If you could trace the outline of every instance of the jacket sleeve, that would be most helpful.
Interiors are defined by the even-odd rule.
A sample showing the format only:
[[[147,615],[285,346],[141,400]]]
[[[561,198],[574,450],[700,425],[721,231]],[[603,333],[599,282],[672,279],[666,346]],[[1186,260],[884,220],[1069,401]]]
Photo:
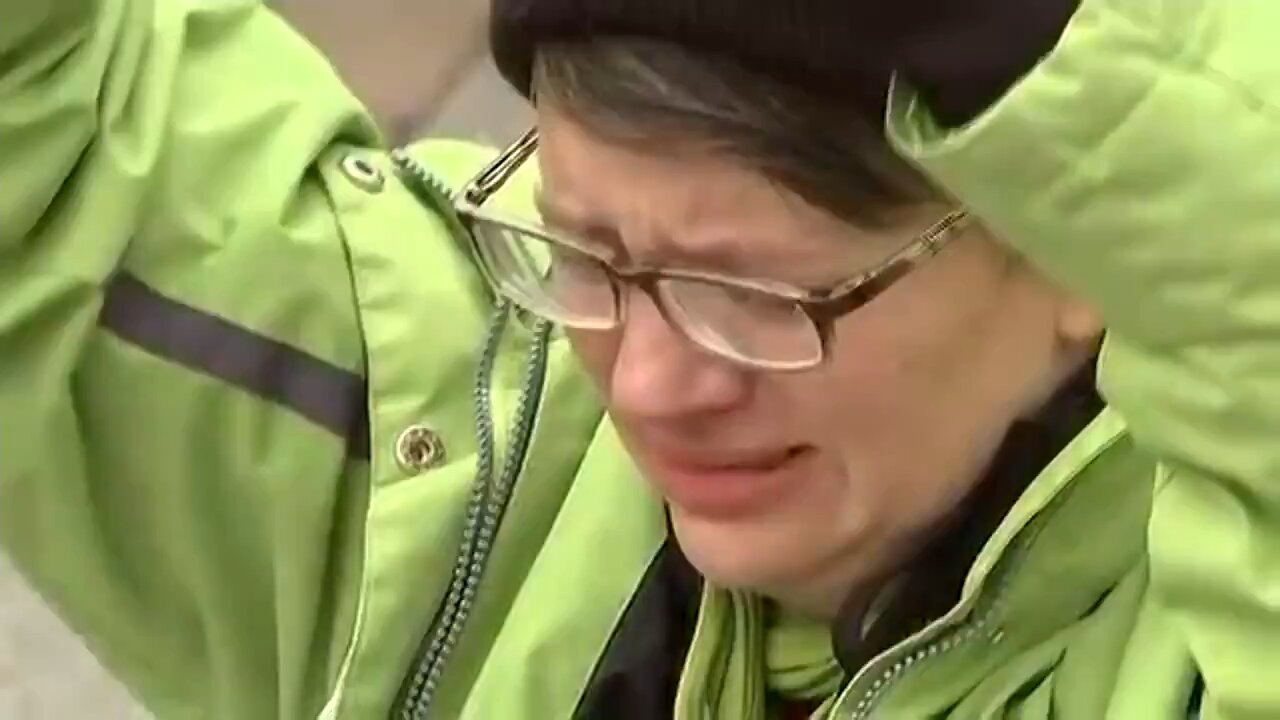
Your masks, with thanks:
[[[892,94],[889,131],[899,145],[1006,239],[1053,277],[1095,303],[1109,327],[1100,369],[1100,384],[1109,402],[1125,416],[1134,437],[1161,457],[1149,534],[1152,599],[1177,630],[1190,676],[1201,672],[1206,688],[1204,718],[1239,720],[1280,716],[1280,683],[1275,683],[1280,633],[1280,54],[1275,52],[1274,29],[1280,26],[1280,4],[1266,0],[1194,3],[1151,0],[1086,0],[1056,49],[996,104],[965,127],[949,131],[938,124],[905,86]]]
[[[332,388],[341,384],[352,407],[365,407],[364,358],[350,268],[317,160],[339,142],[376,154],[377,131],[320,55],[256,0],[0,0],[0,544],[24,575],[141,701],[160,717],[314,717],[346,652],[357,584],[348,574],[358,563],[365,465],[349,454],[345,438],[311,419],[334,419]],[[272,400],[271,393],[297,399],[292,409]]]
[[[93,138],[98,120],[96,104],[108,70],[108,42],[92,37],[124,22],[125,7],[104,8],[97,0],[42,0],[23,2],[6,0],[2,5],[4,21],[0,26],[0,154],[0,219],[0,285],[6,298],[17,297],[24,283],[17,275],[31,276],[30,268],[21,266],[32,255],[26,242],[57,200],[65,182]],[[111,242],[97,242],[79,247],[86,270],[97,265],[99,279],[124,249],[118,236]],[[6,334],[16,326],[13,310],[3,315]]]

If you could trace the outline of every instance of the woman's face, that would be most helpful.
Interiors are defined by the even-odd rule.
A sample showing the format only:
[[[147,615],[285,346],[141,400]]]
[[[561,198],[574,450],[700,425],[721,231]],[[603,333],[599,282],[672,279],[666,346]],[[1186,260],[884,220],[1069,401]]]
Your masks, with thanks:
[[[1080,310],[973,229],[871,303],[836,322],[828,361],[812,371],[779,375],[746,369],[702,350],[673,328],[643,292],[629,290],[626,323],[616,331],[572,331],[573,347],[605,398],[612,419],[647,480],[668,500],[677,540],[692,563],[717,585],[757,590],[810,613],[831,615],[849,593],[884,575],[918,546],[928,533],[968,493],[1010,422],[1046,396],[1078,357],[1064,351],[1064,326],[1086,335],[1095,328],[1079,321]],[[944,207],[919,208],[885,231],[856,230],[731,160],[703,154],[645,153],[603,142],[548,107],[540,113],[541,203],[556,225],[591,243],[608,244],[636,266],[690,267],[817,288],[833,286],[876,264],[946,213]]]

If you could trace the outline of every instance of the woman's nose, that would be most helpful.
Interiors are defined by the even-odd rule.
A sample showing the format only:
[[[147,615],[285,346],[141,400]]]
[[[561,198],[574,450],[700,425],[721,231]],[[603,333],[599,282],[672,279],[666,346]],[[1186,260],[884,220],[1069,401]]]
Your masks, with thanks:
[[[633,417],[657,420],[695,417],[725,412],[745,402],[750,392],[750,372],[697,346],[669,322],[667,318],[647,294],[632,288],[611,379],[610,406]]]

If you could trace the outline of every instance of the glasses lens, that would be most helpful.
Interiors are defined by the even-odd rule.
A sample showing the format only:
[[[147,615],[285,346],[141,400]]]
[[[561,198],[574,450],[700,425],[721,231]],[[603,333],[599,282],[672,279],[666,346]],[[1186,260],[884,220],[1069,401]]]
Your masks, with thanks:
[[[492,221],[477,219],[473,226],[482,261],[501,294],[530,311],[558,323],[580,329],[605,329],[615,326],[617,319],[617,298],[611,277],[598,259],[580,250]]]
[[[662,281],[661,288],[669,310],[691,338],[713,352],[746,364],[773,370],[795,370],[809,368],[820,362],[822,355],[821,339],[812,321],[796,301],[751,288],[735,287],[694,280],[669,278]]]

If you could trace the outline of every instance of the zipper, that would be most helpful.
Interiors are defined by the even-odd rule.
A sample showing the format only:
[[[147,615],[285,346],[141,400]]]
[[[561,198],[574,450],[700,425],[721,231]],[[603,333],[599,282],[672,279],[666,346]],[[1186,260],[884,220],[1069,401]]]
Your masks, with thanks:
[[[470,233],[459,219],[453,207],[452,193],[443,182],[431,173],[405,150],[398,149],[391,152],[391,159],[401,178],[406,181],[406,186],[419,201],[431,207],[449,226],[450,231],[458,237],[469,237]]]
[[[995,636],[999,633],[988,633],[997,614],[998,603],[994,602],[976,620],[944,628],[934,639],[904,654],[886,668],[872,681],[854,707],[851,720],[867,720],[881,697],[900,677],[915,666],[945,654],[985,634]],[[891,656],[887,652],[881,659],[868,665],[860,678],[855,678],[853,686],[866,681],[873,667],[886,664]]]
[[[1032,523],[1023,529],[1022,536],[1009,551],[1009,555],[996,571],[995,586],[984,598],[981,592],[958,604],[933,627],[881,654],[858,673],[850,684],[849,689],[865,686],[848,720],[868,720],[885,693],[910,670],[983,637],[996,644],[1003,637],[997,621],[1005,607],[1013,571],[1025,557],[1052,509],[1062,501],[1065,493],[1053,499]],[[972,618],[962,621],[958,618]]]
[[[1060,506],[1068,502],[1078,484],[1061,482],[1034,512],[1034,516],[1013,532],[1011,538],[997,554],[993,568],[980,583],[979,590],[960,602],[934,624],[882,653],[860,670],[840,696],[835,708],[842,708],[858,689],[861,694],[847,720],[868,720],[887,691],[909,671],[934,658],[939,657],[985,634],[992,644],[1001,642],[1004,633],[997,623],[1007,605],[1008,593],[1016,569],[1024,563],[1040,533]],[[1124,433],[1124,425],[1105,409],[1098,418],[1106,418],[1101,426],[1096,418],[1088,428],[1098,427],[1103,440],[1092,447],[1087,454],[1072,461],[1073,466],[1087,465],[1113,445]],[[981,589],[993,576],[995,588],[985,594]],[[973,617],[970,623],[962,619]]]
[[[512,306],[501,300],[495,308],[475,377],[473,395],[477,443],[477,469],[450,584],[416,656],[412,669],[404,680],[394,715],[402,720],[428,720],[446,664],[453,653],[470,616],[503,517],[526,456],[540,399],[547,360],[547,347],[551,324],[541,319],[535,322],[513,418],[510,446],[499,473],[495,478],[496,434],[493,420],[491,382],[505,329],[509,323]],[[407,154],[396,152],[392,158],[414,195],[452,221],[453,230],[465,232],[454,216],[444,186]]]

